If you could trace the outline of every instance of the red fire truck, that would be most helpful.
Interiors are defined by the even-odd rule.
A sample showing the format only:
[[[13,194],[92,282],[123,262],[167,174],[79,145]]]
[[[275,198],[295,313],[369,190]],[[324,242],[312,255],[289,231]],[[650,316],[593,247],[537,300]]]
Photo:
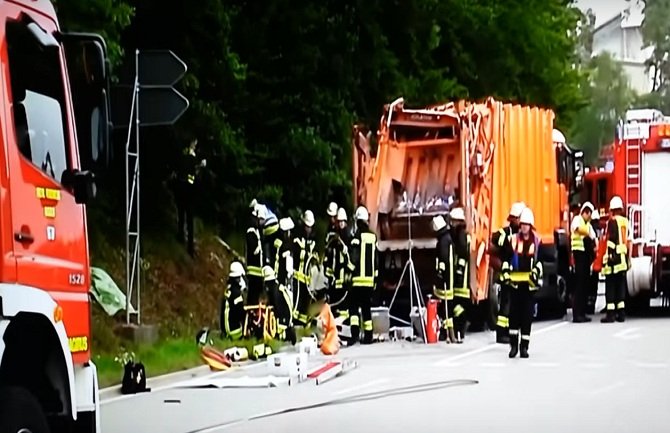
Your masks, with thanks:
[[[99,431],[98,386],[96,368],[91,360],[89,287],[90,278],[85,204],[96,194],[92,168],[103,161],[108,142],[108,65],[104,40],[97,35],[61,33],[52,3],[47,0],[0,0],[0,57],[3,65],[0,72],[1,124],[0,178],[0,343],[0,431],[23,432]]]
[[[584,198],[591,199],[599,209],[614,195],[620,196],[626,205],[628,217],[631,223],[629,236],[632,246],[631,268],[627,275],[629,306],[635,309],[649,307],[650,299],[662,297],[666,305],[670,298],[670,195],[667,191],[664,179],[670,167],[670,119],[657,110],[649,109],[628,110],[618,128],[617,137],[612,148],[612,164],[604,169],[586,175]]]

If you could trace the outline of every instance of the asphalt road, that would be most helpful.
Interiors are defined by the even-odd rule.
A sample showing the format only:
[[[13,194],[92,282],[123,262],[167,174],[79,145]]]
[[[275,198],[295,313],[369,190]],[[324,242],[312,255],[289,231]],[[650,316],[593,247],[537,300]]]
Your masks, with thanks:
[[[112,397],[103,402],[102,419],[103,433],[128,432],[241,432],[258,431],[281,432],[341,432],[345,431],[398,432],[413,431],[526,432],[667,432],[670,428],[670,318],[631,319],[625,323],[601,324],[597,321],[577,325],[566,321],[542,322],[535,325],[528,359],[508,359],[506,346],[493,343],[494,334],[486,332],[469,335],[464,345],[392,343],[344,349],[340,356],[357,360],[359,368],[319,386],[309,382],[288,387],[245,389],[208,389],[162,388],[145,395]],[[234,374],[251,376],[264,374],[264,367],[256,365]],[[288,413],[272,413],[287,409],[296,409]]]

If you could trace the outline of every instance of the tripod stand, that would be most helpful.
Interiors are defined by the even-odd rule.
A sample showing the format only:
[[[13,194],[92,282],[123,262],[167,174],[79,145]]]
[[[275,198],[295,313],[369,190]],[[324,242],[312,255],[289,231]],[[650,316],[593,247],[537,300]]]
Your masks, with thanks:
[[[409,257],[404,267],[389,306],[389,317],[407,325],[412,326],[411,319],[411,314],[415,306],[417,307],[420,320],[421,320],[421,334],[425,344],[427,344],[426,327],[425,305],[421,295],[421,290],[416,273],[412,254],[413,246],[411,226],[411,213],[408,205],[408,249]],[[403,320],[390,314],[393,305],[402,285],[406,272],[409,278],[410,317],[410,321]]]

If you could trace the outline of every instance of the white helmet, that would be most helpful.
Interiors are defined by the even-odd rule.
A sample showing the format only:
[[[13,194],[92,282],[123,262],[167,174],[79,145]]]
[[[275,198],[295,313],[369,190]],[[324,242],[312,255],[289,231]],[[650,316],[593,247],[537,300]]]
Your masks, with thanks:
[[[259,204],[256,198],[253,198],[249,205],[249,208],[254,209],[255,209],[258,204]]]
[[[260,219],[264,220],[268,218],[268,212],[267,208],[263,205],[261,204],[257,204],[254,209],[253,211],[253,215]]]
[[[614,196],[610,201],[609,208],[610,206],[610,210],[619,209],[623,209],[623,203],[622,199],[618,196]]]
[[[564,135],[561,131],[557,129],[553,129],[552,134],[552,139],[553,143],[565,145],[566,143],[566,139]]]
[[[289,217],[285,217],[287,218],[282,218],[279,222],[280,229],[283,231],[288,231],[293,229],[294,225],[293,220]]]
[[[581,208],[580,212],[584,212],[587,209],[589,209],[592,213],[595,209],[592,203],[588,201],[586,201],[581,207]]]
[[[306,210],[303,215],[302,218],[303,224],[308,227],[312,227],[313,226],[315,222],[315,218],[313,212],[310,210]]]
[[[327,209],[327,213],[330,217],[334,217],[337,216],[338,209],[338,205],[334,202],[330,202]]]
[[[369,219],[369,214],[367,209],[363,206],[359,206],[356,210],[355,215],[355,219],[367,222]]]
[[[600,215],[597,209],[592,212],[592,217],[591,215],[592,220],[598,220],[600,219]]]
[[[262,269],[264,280],[265,281],[271,281],[276,279],[276,276],[273,268],[269,266],[265,265]]]
[[[527,207],[521,212],[520,219],[520,224],[527,224],[534,227],[534,215],[531,209]]]
[[[233,261],[230,265],[229,277],[234,277],[232,278],[240,277],[246,274],[243,265],[238,261]]]
[[[339,208],[337,212],[337,220],[340,221],[347,221],[347,214],[345,209],[343,208]]]
[[[513,203],[509,212],[509,216],[516,218],[519,218],[523,210],[526,206],[524,202],[516,202],[514,203]]]
[[[446,227],[447,224],[443,216],[439,215],[432,218],[432,229],[436,232]]]
[[[452,209],[451,211],[449,215],[450,215],[450,219],[454,221],[465,221],[465,214],[463,208],[459,207]]]

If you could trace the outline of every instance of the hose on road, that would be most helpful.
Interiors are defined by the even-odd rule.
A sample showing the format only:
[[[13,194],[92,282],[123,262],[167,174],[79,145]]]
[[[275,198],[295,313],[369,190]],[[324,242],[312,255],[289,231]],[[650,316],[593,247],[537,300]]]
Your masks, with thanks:
[[[291,407],[248,417],[234,420],[187,432],[190,433],[204,433],[235,424],[265,418],[296,412],[325,407],[371,400],[375,400],[399,395],[403,395],[436,390],[459,386],[472,385],[480,384],[478,380],[470,379],[458,379],[433,382],[403,387],[400,387],[354,395],[312,404]]]

